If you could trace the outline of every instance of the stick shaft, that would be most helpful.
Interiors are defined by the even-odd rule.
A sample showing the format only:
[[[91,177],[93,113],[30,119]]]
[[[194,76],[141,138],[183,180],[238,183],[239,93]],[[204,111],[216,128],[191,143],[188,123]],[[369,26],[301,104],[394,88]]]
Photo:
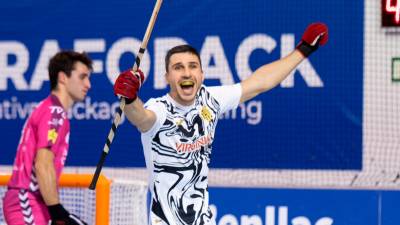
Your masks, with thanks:
[[[119,107],[116,113],[108,136],[105,144],[103,150],[101,157],[96,167],[96,170],[92,179],[89,189],[94,190],[96,187],[97,182],[106,158],[109,152],[111,144],[114,138],[115,134],[120,122],[124,108],[126,103],[125,98],[121,98]],[[148,25],[144,36],[133,67],[133,71],[137,71],[140,65],[141,61],[149,40],[162,3],[162,0],[157,0],[155,5]]]
[[[144,53],[151,35],[152,31],[160,9],[163,0],[157,0],[157,1],[154,8],[148,25],[144,36],[139,50],[135,60],[135,63],[132,69],[135,71],[139,68],[141,61],[141,59]]]
[[[122,111],[125,105],[125,99],[121,97],[121,100],[119,108],[118,108],[113,121],[112,126],[110,130],[100,158],[98,163],[93,177],[91,183],[89,187],[90,190],[95,190],[98,179],[105,161],[106,157],[107,156],[112,142],[116,132],[118,126],[122,115]]]

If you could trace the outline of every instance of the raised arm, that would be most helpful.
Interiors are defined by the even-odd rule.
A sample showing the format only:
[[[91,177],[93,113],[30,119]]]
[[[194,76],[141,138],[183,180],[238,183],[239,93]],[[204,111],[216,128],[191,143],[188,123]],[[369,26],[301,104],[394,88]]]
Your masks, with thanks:
[[[313,52],[318,49],[319,45],[324,45],[328,39],[328,30],[326,25],[322,23],[313,23],[307,27],[300,42],[294,51],[285,57],[271,63],[264,65],[259,68],[247,79],[241,82],[242,90],[242,94],[240,102],[244,102],[256,96],[273,88],[283,81],[299,63]]]
[[[133,103],[126,105],[124,111],[129,121],[134,125],[141,131],[139,132],[145,132],[149,130],[154,124],[156,120],[156,116],[154,112],[150,110],[145,109],[143,105],[143,103],[138,97]]]
[[[150,110],[145,109],[142,101],[137,96],[139,90],[144,80],[144,75],[142,71],[138,69],[138,71],[134,72],[130,70],[125,71],[120,74],[117,79],[114,85],[114,94],[126,98],[126,105],[124,109],[124,112],[130,122],[140,130],[140,132],[145,132],[149,130],[154,124],[156,120],[156,116],[154,112]]]

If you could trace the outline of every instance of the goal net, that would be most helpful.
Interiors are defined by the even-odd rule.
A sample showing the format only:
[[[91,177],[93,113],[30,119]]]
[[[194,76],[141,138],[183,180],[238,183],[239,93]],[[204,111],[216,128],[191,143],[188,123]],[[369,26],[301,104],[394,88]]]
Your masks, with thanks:
[[[147,224],[147,186],[145,182],[134,180],[129,181],[123,180],[108,180],[105,176],[101,176],[97,184],[96,190],[92,191],[88,189],[92,176],[88,174],[63,174],[60,179],[60,198],[62,203],[70,212],[79,216],[89,224],[104,225],[112,224],[125,225],[140,225]],[[6,185],[10,175],[0,175],[0,204],[2,207],[2,199],[7,189]],[[5,225],[4,217],[1,209],[0,216],[0,225]]]

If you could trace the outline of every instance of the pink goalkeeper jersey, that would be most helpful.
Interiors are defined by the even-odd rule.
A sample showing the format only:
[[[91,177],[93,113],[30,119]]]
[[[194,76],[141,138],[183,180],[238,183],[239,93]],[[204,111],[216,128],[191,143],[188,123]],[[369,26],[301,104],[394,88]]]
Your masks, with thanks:
[[[54,162],[57,179],[58,180],[64,166],[65,160],[67,156],[69,144],[69,138],[70,124],[66,114],[58,98],[54,95],[50,95],[40,103],[30,116],[26,122],[23,129],[14,164],[12,176],[8,184],[9,189],[10,188],[24,189],[33,192],[38,192],[39,189],[35,173],[34,164],[35,157],[39,149],[44,148],[51,150],[54,154]]]

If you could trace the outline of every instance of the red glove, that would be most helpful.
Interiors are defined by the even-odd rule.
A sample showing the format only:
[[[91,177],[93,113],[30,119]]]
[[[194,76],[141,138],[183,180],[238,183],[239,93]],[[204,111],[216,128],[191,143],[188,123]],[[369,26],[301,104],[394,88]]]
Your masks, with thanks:
[[[300,42],[296,47],[305,57],[307,57],[313,52],[318,49],[318,47],[323,45],[327,43],[328,39],[328,29],[326,25],[322,23],[318,22],[317,23],[313,23],[308,26],[305,31]]]
[[[114,85],[114,94],[118,96],[120,96],[126,98],[126,104],[130,104],[131,103],[137,98],[137,94],[144,81],[144,76],[143,72],[139,69],[135,72],[131,70],[127,70],[121,73],[118,77]]]

